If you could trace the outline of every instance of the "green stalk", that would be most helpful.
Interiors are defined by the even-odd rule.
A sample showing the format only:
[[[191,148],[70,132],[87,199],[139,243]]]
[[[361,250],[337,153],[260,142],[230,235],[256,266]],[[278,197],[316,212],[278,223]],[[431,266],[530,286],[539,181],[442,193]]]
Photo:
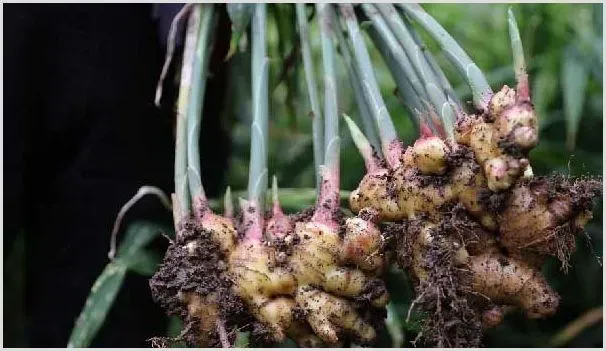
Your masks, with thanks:
[[[360,130],[352,119],[348,115],[342,114],[345,120],[351,136],[353,141],[360,153],[364,160],[367,172],[371,173],[378,168],[378,165],[373,154],[373,149],[371,145],[368,140]]]
[[[375,37],[380,37],[383,47],[388,49],[389,55],[388,55],[397,66],[398,70],[405,73],[405,78],[413,88],[416,95],[422,97],[426,96],[426,92],[422,82],[413,67],[413,65],[397,39],[383,18],[379,14],[374,6],[370,4],[362,4],[362,8],[367,16],[371,19],[373,26],[371,27]]]
[[[253,118],[251,128],[251,147],[249,177],[248,188],[248,200],[257,205],[260,210],[263,212],[268,173],[267,166],[268,116],[268,77],[269,63],[266,53],[267,49],[266,38],[266,4],[256,4],[253,14],[252,23],[252,72]]]
[[[187,109],[191,87],[192,69],[195,53],[196,43],[201,16],[200,8],[196,7],[191,12],[188,21],[183,58],[178,101],[177,102],[177,120],[176,133],[175,156],[175,204],[174,209],[175,225],[185,218],[189,216],[191,212],[191,205],[188,188],[187,169]]]
[[[324,151],[324,163],[321,169],[321,175],[322,183],[315,211],[311,219],[312,222],[321,223],[333,227],[338,226],[334,216],[335,212],[339,209],[339,188],[340,166],[339,162],[340,148],[337,92],[333,32],[334,25],[329,12],[330,3],[316,4],[322,47],[322,55],[324,82],[324,112],[325,122],[324,129],[325,133],[324,138],[326,143]]]
[[[421,6],[417,4],[398,4],[402,9],[416,21],[436,40],[451,62],[468,83],[472,91],[474,104],[479,110],[486,110],[493,93],[484,74],[454,39],[436,20],[423,10]]]
[[[391,52],[386,43],[375,28],[371,27],[367,29],[367,31],[371,39],[375,44],[394,79],[398,90],[398,94],[401,94],[403,104],[406,106],[409,111],[411,119],[417,130],[420,124],[420,113],[425,110],[421,97],[417,95],[406,74]],[[423,100],[427,99],[425,96]]]
[[[298,23],[302,54],[308,94],[312,113],[312,128],[313,142],[314,162],[316,173],[316,188],[319,194],[321,181],[319,174],[320,165],[324,162],[324,150],[323,127],[323,122],[321,113],[314,68],[311,50],[311,46],[309,36],[309,30],[305,8],[305,4],[301,3],[296,3],[296,14]]]
[[[412,26],[408,19],[404,16],[404,21],[406,26],[409,30],[416,44],[421,48],[426,60],[429,64],[438,80],[447,98],[455,108],[458,111],[462,111],[462,105],[460,101],[456,95],[453,87],[443,71],[435,58],[427,48],[423,41],[417,32]]]
[[[358,22],[351,4],[340,4],[339,6],[342,15],[346,22],[348,32],[353,48],[355,58],[360,71],[360,76],[364,89],[363,89],[379,131],[383,153],[389,165],[395,167],[399,162],[399,157],[402,151],[399,147],[399,140],[392,120],[382,98],[378,84],[374,75],[372,63],[359,27]]]
[[[198,204],[205,204],[207,200],[201,180],[199,142],[203,106],[210,55],[213,45],[212,41],[216,19],[214,15],[214,6],[211,4],[201,4],[196,7],[202,10],[202,14],[193,66],[191,92],[187,110],[187,127],[188,131],[187,140],[187,149],[188,177],[190,193],[195,207]]]
[[[455,111],[448,101],[442,89],[439,81],[430,65],[424,56],[422,48],[418,46],[404,22],[397,12],[393,5],[387,4],[376,4],[375,6],[379,11],[384,19],[392,30],[411,61],[416,72],[424,84],[429,100],[433,105],[434,111],[440,115],[442,124],[449,138],[454,139],[454,129]]]
[[[369,27],[367,31],[371,39],[375,44],[394,78],[399,91],[403,95],[406,107],[410,110],[411,118],[418,130],[419,122],[419,113],[425,109],[421,102],[421,99],[427,100],[427,94],[416,73],[412,67],[410,60],[385,22],[371,5],[364,4],[363,9],[374,25]]]
[[[350,84],[354,93],[354,97],[360,114],[360,119],[364,129],[364,133],[372,146],[377,152],[381,152],[381,146],[377,133],[374,120],[369,106],[364,94],[364,89],[361,82],[359,68],[352,58],[353,55],[351,46],[346,41],[340,29],[333,32],[336,34],[338,44],[340,48],[340,52],[345,62],[347,72]],[[330,13],[334,23],[339,27],[337,19],[332,7],[328,7],[328,12]]]
[[[331,5],[323,4],[317,4],[318,18],[320,29],[320,33],[322,48],[322,57],[324,77],[324,100],[325,132],[324,139],[326,142],[324,153],[324,164],[329,170],[338,172],[339,166],[339,153],[340,149],[339,126],[336,83],[336,76],[334,50],[332,19],[326,9]]]
[[[522,44],[516,19],[511,8],[508,8],[508,24],[509,32],[514,64],[514,68],[517,81],[517,96],[520,101],[530,101],[530,95],[528,77],[526,70],[526,66]]]

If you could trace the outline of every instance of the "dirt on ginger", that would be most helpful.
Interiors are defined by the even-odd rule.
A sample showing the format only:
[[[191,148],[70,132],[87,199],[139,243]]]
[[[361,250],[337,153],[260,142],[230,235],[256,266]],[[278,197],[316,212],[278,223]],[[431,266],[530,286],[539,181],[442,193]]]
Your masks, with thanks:
[[[225,325],[227,341],[233,343],[236,330],[252,332],[252,340],[254,344],[271,345],[290,338],[303,347],[344,346],[351,340],[364,344],[372,344],[384,318],[388,295],[380,276],[384,270],[383,242],[375,211],[362,212],[359,216],[344,220],[332,193],[323,197],[315,209],[291,216],[285,215],[276,200],[269,218],[263,218],[256,204],[242,200],[240,217],[236,221],[209,212],[184,221],[175,242],[171,244],[160,268],[150,283],[154,297],[169,313],[183,318],[186,325],[180,338],[192,346],[219,346],[221,337],[217,324]]]
[[[550,255],[560,259],[564,268],[568,267],[568,260],[575,247],[576,238],[590,219],[594,201],[601,196],[601,179],[573,178],[561,176],[534,177],[527,154],[539,142],[537,117],[526,92],[518,95],[515,90],[506,86],[491,97],[488,110],[475,115],[469,115],[460,111],[455,128],[455,140],[445,140],[432,134],[427,126],[422,125],[420,138],[412,145],[403,150],[397,162],[384,162],[371,151],[364,149],[367,142],[357,144],[365,160],[367,173],[350,196],[350,207],[354,213],[373,211],[383,225],[384,236],[397,241],[395,256],[400,266],[408,271],[415,282],[417,299],[413,305],[427,315],[420,337],[426,344],[443,347],[480,346],[482,330],[499,325],[505,313],[518,308],[529,318],[544,318],[556,313],[560,299],[539,271],[543,263]]]

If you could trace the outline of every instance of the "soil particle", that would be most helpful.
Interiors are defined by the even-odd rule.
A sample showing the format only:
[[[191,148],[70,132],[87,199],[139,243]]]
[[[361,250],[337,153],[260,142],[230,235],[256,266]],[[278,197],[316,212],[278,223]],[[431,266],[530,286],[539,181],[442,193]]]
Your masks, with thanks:
[[[288,215],[293,225],[299,222],[306,222],[310,220],[315,210],[315,207],[310,207],[293,214]]]
[[[381,152],[380,154],[373,146],[372,148],[372,156],[375,161],[375,162],[379,168],[387,169],[388,167],[386,160],[381,156]]]
[[[272,331],[264,325],[258,321],[254,321],[251,325],[252,326],[251,335],[251,343],[254,345],[270,345],[275,343],[274,335]]]
[[[512,136],[508,135],[507,137],[501,138],[498,142],[498,147],[506,154],[518,159],[526,156],[527,152],[520,148],[514,140]]]
[[[181,297],[185,293],[194,293],[203,298],[214,293],[218,296],[219,316],[224,319],[228,331],[238,322],[245,318],[246,310],[242,301],[231,292],[231,283],[226,274],[226,268],[225,260],[218,245],[211,240],[210,233],[193,221],[187,220],[181,227],[174,243],[170,245],[157,272],[149,281],[153,299],[165,309],[168,315],[174,315],[179,317],[184,321],[185,327],[179,339],[184,341],[190,346],[211,345],[219,345],[218,334],[214,331],[209,335],[200,335],[199,322],[196,317],[189,315],[186,305]]]
[[[481,347],[482,328],[480,311],[468,300],[466,284],[467,277],[453,265],[452,252],[440,245],[439,240],[435,240],[429,245],[425,258],[425,267],[428,273],[428,277],[417,285],[416,289],[420,307],[427,315],[423,322],[422,329],[422,342],[430,346],[445,347]]]
[[[488,189],[483,189],[478,192],[478,200],[483,209],[486,209],[489,213],[494,214],[499,214],[504,210],[507,203],[507,199],[509,194],[508,192],[498,193],[493,192]]]
[[[451,178],[448,174],[442,175],[424,175],[419,173],[414,176],[419,181],[420,187],[425,188],[432,186],[439,190],[439,191],[443,191],[443,188],[450,182]]]

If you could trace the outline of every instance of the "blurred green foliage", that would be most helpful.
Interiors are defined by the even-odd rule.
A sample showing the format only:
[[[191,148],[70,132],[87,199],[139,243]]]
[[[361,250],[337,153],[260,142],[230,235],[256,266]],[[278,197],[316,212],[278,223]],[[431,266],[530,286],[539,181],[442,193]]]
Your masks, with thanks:
[[[602,4],[517,4],[512,7],[519,25],[529,70],[533,101],[540,117],[541,133],[540,145],[529,154],[535,174],[546,175],[554,172],[576,176],[584,175],[601,176],[603,167],[602,148],[603,129],[602,52]],[[287,4],[271,4],[268,9],[268,53],[270,57],[270,118],[269,175],[277,175],[280,188],[306,188],[309,193],[314,187],[313,160],[310,111],[298,42],[294,6]],[[576,253],[571,257],[572,268],[564,275],[555,259],[545,266],[544,272],[553,287],[561,294],[562,300],[558,313],[547,320],[528,320],[515,313],[507,316],[504,324],[486,333],[486,347],[527,347],[548,346],[551,339],[568,324],[592,308],[601,306],[603,293],[602,246],[602,204],[601,200],[587,229],[587,236],[578,238]],[[507,27],[507,4],[427,4],[424,8],[445,27],[486,74],[493,89],[498,89],[504,84],[515,85]],[[225,185],[229,184],[235,191],[247,189],[250,145],[251,94],[250,51],[245,49],[230,58],[231,69],[226,108],[220,117],[231,132],[233,146]],[[15,344],[26,346],[22,330],[23,316],[16,307],[22,304],[23,243],[20,239],[4,265],[5,291],[4,305],[14,307],[5,312],[5,338]],[[369,40],[368,45],[383,96],[401,138],[408,145],[416,136],[406,111],[394,94],[395,84],[382,58]],[[343,123],[341,123],[341,186],[344,191],[354,189],[364,173],[364,165]],[[403,273],[394,270],[388,274],[387,281],[397,313],[403,322],[414,296],[411,286]],[[346,113],[355,119],[359,118],[342,59],[337,57],[337,81],[340,113]],[[460,99],[465,102],[471,99],[470,92],[431,39],[418,29],[455,88]],[[602,347],[602,321],[582,331],[563,347]],[[320,41],[317,19],[314,15],[310,28],[310,35],[317,78],[322,75]],[[401,323],[407,347],[417,334],[418,326],[413,317],[409,323]],[[313,196],[293,196],[291,210],[313,204]],[[392,343],[386,330],[382,332],[381,346],[390,347]],[[239,47],[246,48],[247,36],[243,35],[239,40]],[[174,327],[169,334],[174,335],[179,329]]]

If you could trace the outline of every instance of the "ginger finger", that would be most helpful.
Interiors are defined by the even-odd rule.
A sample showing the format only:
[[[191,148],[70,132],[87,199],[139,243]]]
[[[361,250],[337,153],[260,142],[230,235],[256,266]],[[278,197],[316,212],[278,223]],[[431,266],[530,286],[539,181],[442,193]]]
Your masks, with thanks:
[[[327,343],[334,344],[339,341],[338,333],[339,327],[352,332],[363,342],[370,342],[376,337],[376,333],[373,327],[364,321],[347,301],[311,287],[298,287],[296,298],[297,304],[308,314],[307,319],[314,331]]]
[[[473,278],[472,287],[475,292],[482,294],[497,303],[511,304],[521,307],[529,318],[541,318],[554,314],[559,303],[559,296],[549,285],[539,271],[520,261],[493,254],[483,254],[470,258],[470,268]]]

